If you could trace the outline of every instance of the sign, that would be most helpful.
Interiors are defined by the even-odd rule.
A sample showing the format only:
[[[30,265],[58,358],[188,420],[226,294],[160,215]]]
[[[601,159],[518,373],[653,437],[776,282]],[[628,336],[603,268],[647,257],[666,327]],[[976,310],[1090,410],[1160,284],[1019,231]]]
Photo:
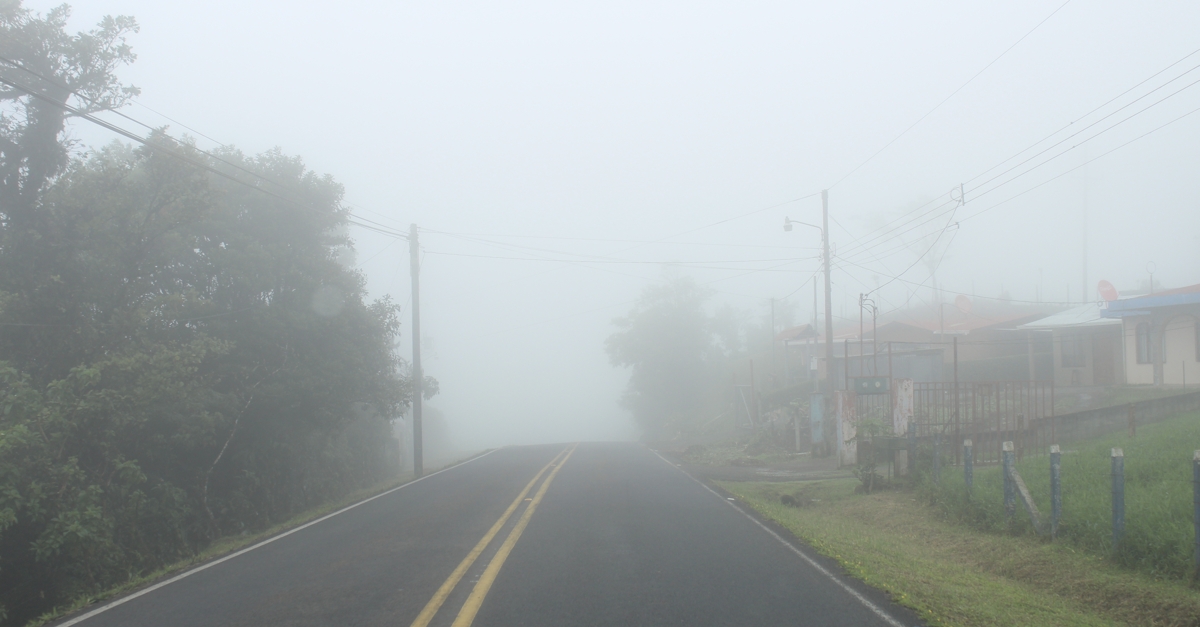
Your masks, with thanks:
[[[809,370],[814,371],[818,370],[818,359],[815,355],[810,357]]]
[[[1106,280],[1100,280],[1097,286],[1099,294],[1104,301],[1108,302],[1112,302],[1119,299],[1119,293],[1113,284]]]
[[[852,389],[856,394],[884,394],[890,392],[889,377],[855,377]]]
[[[967,296],[961,294],[955,297],[955,305],[958,310],[964,314],[970,314],[973,308],[973,304]]]

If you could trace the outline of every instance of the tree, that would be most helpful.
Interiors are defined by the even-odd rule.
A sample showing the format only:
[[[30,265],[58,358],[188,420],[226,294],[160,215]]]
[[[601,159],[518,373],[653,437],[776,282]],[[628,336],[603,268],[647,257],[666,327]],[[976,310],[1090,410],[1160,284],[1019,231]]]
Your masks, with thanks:
[[[44,101],[10,88],[0,93],[0,180],[0,535],[0,616],[18,625],[48,609],[195,553],[221,535],[266,528],[301,510],[395,475],[389,423],[412,399],[407,367],[395,351],[400,330],[398,308],[388,300],[367,301],[363,275],[341,263],[352,249],[340,184],[277,150],[251,157],[231,149],[210,156],[156,131],[149,140],[155,150],[115,143],[89,154],[76,154],[62,134],[66,117],[50,98],[77,98],[84,109],[118,107],[132,91],[113,76],[115,68],[134,59],[123,38],[136,27],[129,18],[107,18],[92,33],[66,36],[64,7],[41,18],[10,2],[0,5],[0,55],[47,78]],[[0,79],[23,85],[35,77],[1,61]]]
[[[690,279],[677,279],[667,283],[646,288],[628,316],[613,320],[619,330],[606,340],[606,349],[613,365],[631,368],[630,379],[622,401],[623,406],[631,411],[649,440],[665,439],[687,430],[698,414],[706,385],[712,380],[711,360],[715,345],[710,319],[703,308],[710,293]]]

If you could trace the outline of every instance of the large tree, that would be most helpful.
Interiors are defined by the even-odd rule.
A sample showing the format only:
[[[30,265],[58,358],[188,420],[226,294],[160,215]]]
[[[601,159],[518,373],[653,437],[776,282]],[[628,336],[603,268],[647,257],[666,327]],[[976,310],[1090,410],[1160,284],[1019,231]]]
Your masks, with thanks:
[[[65,133],[66,105],[93,109],[119,106],[132,91],[115,78],[114,69],[134,58],[123,37],[134,28],[132,20],[108,17],[92,33],[65,35],[66,8],[39,17],[8,1],[0,9],[0,88],[0,208],[0,618],[17,625],[45,610],[194,553],[219,536],[267,527],[316,504],[397,473],[389,421],[410,401],[411,385],[395,351],[399,329],[398,308],[386,300],[368,302],[362,275],[343,263],[351,249],[340,184],[308,170],[300,159],[272,151],[252,158],[229,149],[212,156],[157,132],[148,141],[154,148],[116,144],[85,154],[74,151]]]
[[[670,438],[687,429],[698,417],[705,391],[713,376],[712,360],[716,353],[713,328],[704,307],[710,292],[689,279],[678,279],[646,288],[629,314],[613,321],[619,330],[606,340],[606,349],[613,365],[630,368],[630,378],[622,403],[632,414],[649,440]]]

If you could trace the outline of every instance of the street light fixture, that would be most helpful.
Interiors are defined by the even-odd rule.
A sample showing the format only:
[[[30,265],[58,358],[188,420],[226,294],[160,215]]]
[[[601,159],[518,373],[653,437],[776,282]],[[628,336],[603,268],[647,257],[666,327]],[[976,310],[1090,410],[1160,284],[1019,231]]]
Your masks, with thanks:
[[[832,373],[833,355],[832,303],[831,292],[831,273],[830,250],[828,223],[828,190],[822,190],[822,226],[792,220],[785,216],[784,231],[791,231],[793,223],[816,228],[822,232],[822,253],[824,269],[825,299],[824,307],[825,311],[825,343],[826,365],[826,393],[828,397],[832,397],[834,389]]]
[[[801,222],[798,220],[792,220],[791,217],[784,216],[784,231],[791,231],[793,225],[800,225],[809,226],[816,229],[824,234],[824,229],[815,225],[811,225],[807,222]]]

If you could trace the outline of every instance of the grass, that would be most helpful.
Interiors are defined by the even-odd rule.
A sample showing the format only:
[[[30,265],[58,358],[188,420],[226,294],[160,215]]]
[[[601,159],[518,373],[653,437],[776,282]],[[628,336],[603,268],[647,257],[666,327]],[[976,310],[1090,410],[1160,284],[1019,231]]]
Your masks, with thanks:
[[[913,609],[931,626],[1051,625],[1074,626],[1111,625],[1200,625],[1200,596],[1181,581],[1167,581],[1124,569],[1068,544],[1052,544],[1031,536],[985,533],[946,517],[915,492],[884,491],[869,495],[853,494],[856,479],[797,483],[751,483],[719,482],[719,486],[786,528],[821,553],[838,561],[851,575],[889,593],[896,602]],[[795,495],[805,505],[792,508],[779,503],[783,494]]]
[[[383,481],[373,486],[352,492],[340,499],[334,500],[300,513],[285,521],[259,532],[219,538],[202,551],[191,557],[165,566],[147,574],[133,577],[119,585],[99,593],[83,596],[66,606],[56,608],[28,623],[25,627],[38,627],[81,609],[89,605],[134,591],[161,579],[244,548],[379,494],[411,482],[415,477],[411,474],[404,474],[397,478]],[[483,452],[445,465],[442,469],[457,465],[478,456]]]
[[[1200,411],[1161,422],[1139,427],[1135,439],[1124,432],[1064,447],[1061,462],[1063,510],[1059,539],[1083,552],[1107,558],[1122,566],[1165,579],[1187,579],[1193,575],[1193,509],[1192,460],[1194,451],[1200,449]],[[972,496],[968,500],[960,467],[944,469],[940,488],[932,494],[945,513],[983,530],[1035,534],[1020,504],[1012,525],[1007,524],[1003,507],[1002,476],[998,467],[975,468]],[[1125,459],[1125,531],[1115,550],[1112,541],[1111,510],[1111,448],[1123,448]],[[1049,456],[1024,458],[1017,466],[1047,524],[1050,511]]]

